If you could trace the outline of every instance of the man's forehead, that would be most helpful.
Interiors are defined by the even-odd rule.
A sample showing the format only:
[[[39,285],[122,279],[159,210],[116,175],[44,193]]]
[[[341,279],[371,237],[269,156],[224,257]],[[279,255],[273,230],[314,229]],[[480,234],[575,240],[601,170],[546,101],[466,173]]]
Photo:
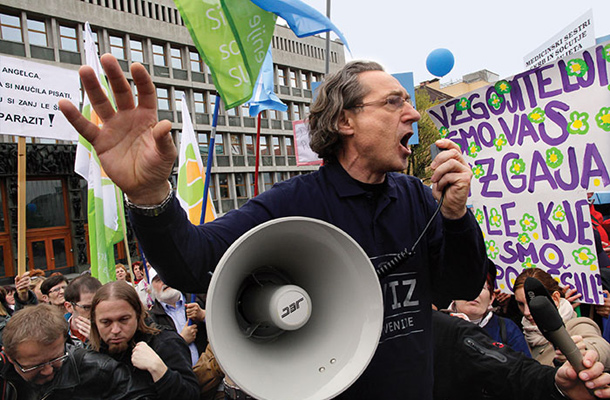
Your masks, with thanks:
[[[359,81],[363,88],[365,88],[367,94],[365,96],[371,96],[376,95],[380,96],[397,95],[406,96],[407,92],[396,78],[384,71],[366,71],[359,74]]]

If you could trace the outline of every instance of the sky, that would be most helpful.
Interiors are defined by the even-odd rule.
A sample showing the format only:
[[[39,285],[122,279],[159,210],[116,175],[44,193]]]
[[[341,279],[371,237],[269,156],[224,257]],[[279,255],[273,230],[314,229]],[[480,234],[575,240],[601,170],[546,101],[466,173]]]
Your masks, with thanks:
[[[447,75],[441,78],[441,84],[460,79],[466,74],[486,69],[499,75],[500,79],[509,77],[525,70],[523,63],[524,56],[539,47],[589,10],[593,10],[594,33],[596,37],[610,35],[610,0],[510,0],[501,2],[485,0],[376,0],[372,1],[352,0],[331,0],[331,20],[344,33],[352,52],[351,56],[346,50],[346,61],[357,59],[368,59],[380,62],[389,73],[413,72],[415,84],[435,78],[426,68],[426,59],[430,52],[438,48],[448,48],[454,55],[455,65]],[[303,0],[322,13],[326,14],[326,0]]]

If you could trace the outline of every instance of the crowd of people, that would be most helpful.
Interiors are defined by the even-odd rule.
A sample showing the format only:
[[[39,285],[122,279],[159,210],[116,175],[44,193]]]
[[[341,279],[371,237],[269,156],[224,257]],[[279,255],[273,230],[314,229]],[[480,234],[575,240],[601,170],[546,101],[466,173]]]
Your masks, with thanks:
[[[279,183],[246,204],[205,225],[192,226],[168,182],[177,154],[171,135],[171,122],[157,120],[155,87],[145,67],[135,62],[130,71],[138,92],[138,105],[117,59],[105,54],[100,60],[114,94],[115,109],[90,66],[80,68],[82,85],[104,125],[91,124],[69,101],[60,101],[59,106],[72,125],[92,144],[107,175],[124,191],[132,225],[152,269],[148,265],[116,266],[117,280],[103,285],[90,276],[80,276],[70,281],[60,274],[43,277],[31,271],[15,279],[14,312],[6,300],[1,377],[5,398],[211,399],[248,398],[221,370],[206,339],[205,296],[193,297],[188,293],[205,293],[215,267],[230,245],[248,230],[275,218],[304,216],[329,222],[353,237],[379,271],[384,300],[384,323],[396,328],[384,330],[368,367],[356,381],[336,392],[339,399],[351,399],[575,399],[610,398],[609,345],[597,323],[575,316],[575,296],[547,280],[544,271],[525,270],[522,275],[533,274],[544,284],[584,358],[581,365],[574,369],[538,331],[516,280],[516,297],[495,292],[495,267],[487,257],[482,232],[466,206],[472,173],[459,147],[448,139],[435,142],[441,151],[432,162],[432,189],[413,177],[396,172],[406,169],[414,123],[421,117],[404,88],[376,62],[352,61],[322,82],[309,116],[311,147],[325,162],[318,171]],[[408,314],[410,324],[393,323]],[[604,314],[610,304],[596,309]],[[418,247],[407,255],[404,248]]]

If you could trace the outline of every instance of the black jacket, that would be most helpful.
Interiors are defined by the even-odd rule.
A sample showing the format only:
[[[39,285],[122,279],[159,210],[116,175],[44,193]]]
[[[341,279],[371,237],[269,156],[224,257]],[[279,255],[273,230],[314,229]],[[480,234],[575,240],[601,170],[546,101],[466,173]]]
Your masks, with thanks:
[[[548,366],[544,366],[520,352],[514,351],[509,347],[495,341],[481,328],[460,318],[451,316],[434,310],[432,315],[434,347],[434,400],[472,400],[483,399],[506,400],[566,400],[556,389],[554,380],[556,369]]]
[[[155,300],[154,304],[148,312],[151,318],[157,325],[166,327],[180,334],[171,317],[167,314],[158,300]],[[205,321],[203,322],[194,322],[197,326],[197,334],[194,342],[197,348],[198,354],[201,355],[207,347],[208,341],[207,333]],[[197,294],[196,302],[200,305],[201,308],[205,310],[205,301]],[[187,304],[191,302],[191,294],[183,293]]]
[[[152,335],[136,332],[132,340],[132,345],[141,341],[146,342],[159,356],[168,368],[165,374],[157,382],[153,382],[150,372],[135,368],[131,362],[132,346],[125,351],[121,353],[111,355],[114,359],[130,367],[133,375],[133,379],[146,386],[152,388],[156,394],[155,399],[172,400],[199,400],[199,387],[191,365],[191,359],[190,352],[183,338],[171,330],[161,327],[160,333]],[[107,347],[103,345],[99,351],[103,353],[107,351]]]
[[[90,400],[97,399],[120,400],[140,400],[157,398],[153,390],[133,380],[128,367],[117,362],[108,356],[68,344],[66,346],[69,356],[50,383],[40,386],[33,385],[27,382],[15,371],[15,367],[10,363],[5,355],[1,353],[0,362],[2,366],[0,372],[0,384],[4,391],[2,398],[8,400],[36,400],[40,399],[51,400],[75,399]]]

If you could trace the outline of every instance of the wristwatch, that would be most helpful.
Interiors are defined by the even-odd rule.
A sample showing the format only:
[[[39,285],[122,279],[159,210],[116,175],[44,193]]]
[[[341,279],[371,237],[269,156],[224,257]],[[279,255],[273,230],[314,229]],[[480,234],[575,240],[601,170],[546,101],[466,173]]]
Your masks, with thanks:
[[[174,194],[174,192],[169,181],[168,182],[168,186],[169,190],[167,195],[162,202],[156,205],[139,205],[132,203],[129,199],[125,193],[124,195],[125,203],[127,208],[131,210],[135,213],[141,215],[149,217],[156,217],[163,213],[168,207]]]

